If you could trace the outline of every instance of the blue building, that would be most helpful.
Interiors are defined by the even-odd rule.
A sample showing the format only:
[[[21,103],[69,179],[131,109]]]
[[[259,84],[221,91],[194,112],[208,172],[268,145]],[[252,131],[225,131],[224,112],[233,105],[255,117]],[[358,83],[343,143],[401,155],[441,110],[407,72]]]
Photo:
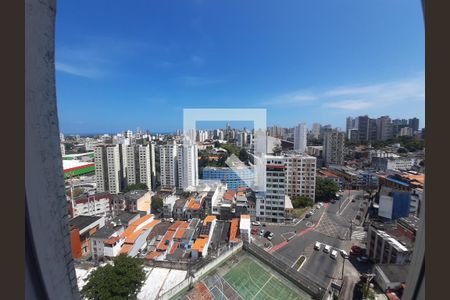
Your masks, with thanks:
[[[378,214],[380,217],[384,217],[393,220],[404,217],[408,217],[410,213],[411,196],[409,192],[401,191],[383,187],[380,194],[379,203],[379,209]]]
[[[203,170],[203,180],[220,180],[222,183],[227,184],[227,189],[237,191],[241,187],[249,187],[247,183],[254,184],[254,174],[252,170],[247,167],[237,168],[234,170],[230,168],[226,167],[205,167]]]

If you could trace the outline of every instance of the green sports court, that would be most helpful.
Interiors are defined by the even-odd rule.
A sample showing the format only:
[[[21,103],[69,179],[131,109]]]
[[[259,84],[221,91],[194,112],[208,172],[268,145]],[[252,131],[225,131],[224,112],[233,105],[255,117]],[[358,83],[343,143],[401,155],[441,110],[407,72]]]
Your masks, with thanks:
[[[220,267],[214,272],[203,279],[189,292],[178,298],[187,300],[212,299],[229,300],[242,299],[246,300],[261,299],[274,300],[272,299],[289,300],[295,300],[312,299],[310,295],[299,289],[280,275],[253,257],[248,255],[244,255],[230,260],[228,263]]]

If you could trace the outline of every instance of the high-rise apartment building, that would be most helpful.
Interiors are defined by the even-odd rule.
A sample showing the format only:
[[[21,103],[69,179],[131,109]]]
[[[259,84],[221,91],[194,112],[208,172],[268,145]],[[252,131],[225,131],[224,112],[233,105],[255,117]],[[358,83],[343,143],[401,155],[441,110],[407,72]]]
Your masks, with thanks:
[[[391,120],[389,116],[382,116],[377,119],[376,123],[377,133],[377,140],[382,140],[384,141],[393,138],[393,128]]]
[[[318,139],[320,135],[320,133],[321,125],[318,123],[313,123],[312,126],[312,135],[314,139]]]
[[[177,186],[177,153],[178,148],[176,143],[177,142],[173,141],[161,146],[159,150],[160,158],[160,176],[161,186],[164,188],[172,188]]]
[[[369,118],[366,114],[366,116],[360,116],[357,118],[358,122],[358,129],[359,137],[359,141],[368,141],[369,137]]]
[[[177,156],[177,170],[178,176],[177,187],[184,190],[190,187],[194,187],[198,185],[198,148],[196,144],[182,144],[178,145]]]
[[[346,120],[346,134],[348,138],[349,134],[349,133],[351,129],[355,128],[354,123],[355,123],[355,119],[351,117],[347,117]]]
[[[112,194],[118,194],[121,190],[121,186],[123,175],[121,167],[121,163],[119,145],[101,145],[94,148],[95,172],[97,188],[97,192],[108,192]]]
[[[410,127],[413,131],[414,132],[418,131],[419,129],[419,119],[417,118],[413,118],[408,120],[408,127]]]
[[[334,164],[339,165],[343,165],[344,161],[344,154],[345,134],[344,132],[340,132],[336,130],[332,130],[334,131],[324,133],[323,150],[323,156],[325,165]]]
[[[295,127],[294,134],[294,150],[299,151],[297,152],[303,153],[306,151],[307,141],[307,131],[306,124],[304,123],[300,123]]]
[[[266,189],[265,193],[257,194],[256,205],[256,216],[257,220],[271,222],[283,222],[285,218],[285,160],[283,156],[266,156]]]
[[[132,185],[140,183],[146,184],[149,189],[153,188],[152,187],[152,173],[151,160],[152,162],[151,153],[151,145],[123,145],[123,149],[122,153],[123,157],[123,167],[126,172],[124,177],[126,185]]]
[[[313,200],[315,199],[315,190],[316,168],[316,158],[305,154],[294,154],[285,154],[285,176],[286,180],[285,185],[285,192],[289,197],[300,196],[304,196],[308,197]]]

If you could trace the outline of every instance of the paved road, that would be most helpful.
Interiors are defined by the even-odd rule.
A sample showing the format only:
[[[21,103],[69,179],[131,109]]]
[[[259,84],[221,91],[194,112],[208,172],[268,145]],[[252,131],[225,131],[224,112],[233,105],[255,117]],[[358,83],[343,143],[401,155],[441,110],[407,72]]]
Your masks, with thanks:
[[[329,254],[319,251],[313,250],[313,246],[316,241],[329,245],[338,250],[343,248],[348,252],[351,245],[350,241],[346,240],[350,235],[350,221],[355,217],[359,210],[362,200],[351,201],[361,191],[345,191],[342,199],[333,203],[329,203],[318,209],[314,215],[309,218],[306,218],[294,225],[267,225],[261,228],[274,232],[274,236],[271,247],[267,250],[288,264],[293,266],[301,255],[305,255],[307,258],[299,271],[326,288],[333,277],[339,280],[341,276],[342,258],[340,254],[336,260],[332,259]],[[257,243],[263,243],[268,241],[264,238],[257,237]],[[288,237],[292,238],[287,241]]]

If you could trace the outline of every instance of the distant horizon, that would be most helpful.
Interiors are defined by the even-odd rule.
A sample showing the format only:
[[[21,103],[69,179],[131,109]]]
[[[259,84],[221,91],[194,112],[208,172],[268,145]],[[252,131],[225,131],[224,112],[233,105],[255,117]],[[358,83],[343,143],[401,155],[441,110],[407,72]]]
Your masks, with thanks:
[[[100,132],[102,131],[94,132],[87,132],[67,133],[60,131],[62,133],[66,136],[73,136],[75,135],[86,136],[105,135],[103,134],[115,135],[119,133],[125,132],[130,129],[133,133],[136,133],[136,129],[140,128],[141,132],[149,131],[151,135],[160,134],[166,135],[169,134],[175,134],[178,130],[182,131],[182,128],[173,130],[163,131],[158,131],[146,128],[142,129],[143,127],[139,126],[134,129],[128,128],[113,132]],[[226,124],[230,122],[230,125],[234,123],[239,123],[241,122],[226,121],[215,123],[222,123],[225,125],[222,127],[207,128],[200,126],[197,127],[197,130],[209,130],[224,129]],[[345,126],[334,126],[333,124],[327,123],[313,122],[307,126],[308,131],[312,129],[312,124],[318,123],[322,126],[331,125],[332,128],[339,128],[340,130],[345,132]],[[426,128],[422,124],[423,122],[420,118],[416,117],[405,117],[393,118],[387,114],[392,120],[399,119],[403,119],[408,120],[413,118],[419,118],[419,130]],[[290,129],[303,122],[300,122],[294,125],[286,127],[275,124],[266,126],[268,128],[275,126]],[[381,117],[382,116],[372,117],[367,114],[363,114],[356,116],[347,116],[354,118],[367,115],[369,118],[374,119]],[[236,129],[243,130],[245,126],[240,128],[231,126],[232,129]],[[254,128],[249,126],[245,128],[250,131]]]

